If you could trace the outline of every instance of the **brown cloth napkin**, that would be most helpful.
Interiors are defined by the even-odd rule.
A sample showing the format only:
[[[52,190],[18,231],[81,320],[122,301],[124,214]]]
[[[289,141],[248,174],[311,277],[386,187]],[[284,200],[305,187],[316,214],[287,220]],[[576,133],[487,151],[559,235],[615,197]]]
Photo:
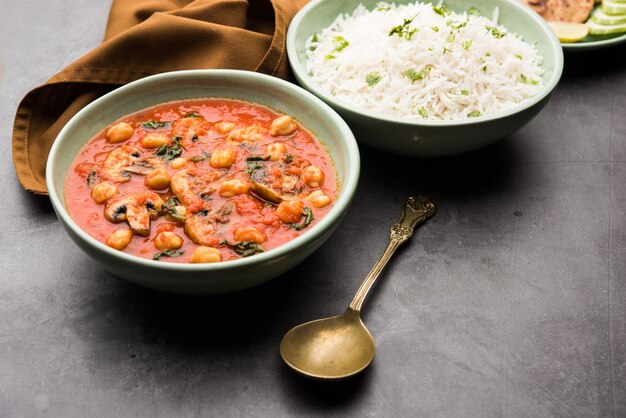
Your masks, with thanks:
[[[288,25],[295,13],[309,0],[113,0],[104,40],[102,44],[27,94],[18,107],[13,128],[13,159],[18,179],[27,191],[46,195],[45,170],[47,155],[56,136],[69,119],[88,103],[119,86],[146,76],[163,72],[188,69],[224,68],[256,71],[284,78],[289,77],[285,48],[285,38]]]

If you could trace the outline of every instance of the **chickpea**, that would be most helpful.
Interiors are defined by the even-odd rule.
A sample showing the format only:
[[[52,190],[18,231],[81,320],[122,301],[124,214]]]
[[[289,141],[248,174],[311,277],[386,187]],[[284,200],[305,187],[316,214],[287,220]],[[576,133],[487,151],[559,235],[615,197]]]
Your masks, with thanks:
[[[168,144],[170,140],[165,134],[160,133],[149,133],[143,136],[140,140],[141,145],[145,148],[151,149],[155,149]]]
[[[118,192],[117,186],[111,184],[107,182],[101,182],[94,187],[91,192],[91,196],[96,203],[102,204],[111,198],[115,196]]]
[[[262,140],[263,138],[264,129],[257,125],[252,125],[245,128],[236,129],[230,132],[227,137],[227,141],[243,142],[246,141],[252,142]]]
[[[305,200],[311,203],[314,207],[319,208],[323,207],[331,203],[331,199],[320,190],[315,190],[317,191],[314,191],[305,198]]]
[[[300,200],[292,200],[290,201],[284,201],[279,204],[275,212],[277,216],[282,222],[287,223],[297,223],[301,218],[304,205]]]
[[[267,145],[266,150],[266,154],[269,155],[271,161],[278,161],[281,157],[281,156],[287,152],[285,145],[281,143],[277,142]]]
[[[307,186],[312,187],[319,187],[323,184],[325,176],[323,171],[317,166],[312,165],[305,168],[302,173],[302,177],[303,181]]]
[[[179,216],[177,217],[172,216],[172,214],[167,213],[164,215],[165,219],[166,219],[171,222],[184,222],[183,218],[185,218],[187,214],[187,209],[185,206],[181,205],[176,205],[174,208],[176,212]]]
[[[236,179],[228,180],[223,182],[220,186],[219,193],[221,197],[228,198],[238,195],[244,194],[248,192],[249,188],[248,184],[247,184],[240,180]]]
[[[133,236],[133,231],[126,229],[119,229],[112,232],[107,239],[106,243],[108,246],[121,251],[122,250],[127,247],[131,240]]]
[[[214,128],[218,133],[222,134],[226,134],[233,130],[234,129],[236,125],[232,122],[226,121],[221,121],[214,124]]]
[[[170,181],[170,175],[166,169],[157,169],[147,174],[144,179],[144,183],[146,186],[156,190],[161,190],[165,189],[169,187]]]
[[[190,263],[208,263],[221,262],[222,258],[220,250],[214,247],[200,246],[195,249],[192,255],[189,260]]]
[[[179,169],[186,165],[188,161],[186,158],[182,157],[177,157],[170,162],[171,167],[175,169]]]
[[[267,238],[264,232],[255,227],[238,227],[234,232],[234,237],[236,241],[241,242],[245,242],[249,241],[254,242],[258,244],[265,242]]]
[[[169,231],[164,231],[157,234],[154,240],[155,247],[160,250],[168,250],[179,249],[183,244],[183,239],[179,236],[173,232]]]
[[[284,115],[275,119],[272,123],[269,132],[273,136],[288,135],[294,132],[298,129],[298,126],[294,120],[288,115]]]
[[[214,151],[211,155],[210,160],[210,165],[214,168],[229,168],[234,162],[235,158],[235,154],[232,149],[228,148],[224,149],[218,149]]]
[[[173,232],[175,229],[176,228],[174,224],[168,223],[162,223],[157,226],[156,229],[157,234],[158,234],[165,231]]]
[[[108,128],[106,135],[108,142],[113,143],[119,143],[131,138],[134,132],[134,128],[129,124],[125,122],[120,122]]]

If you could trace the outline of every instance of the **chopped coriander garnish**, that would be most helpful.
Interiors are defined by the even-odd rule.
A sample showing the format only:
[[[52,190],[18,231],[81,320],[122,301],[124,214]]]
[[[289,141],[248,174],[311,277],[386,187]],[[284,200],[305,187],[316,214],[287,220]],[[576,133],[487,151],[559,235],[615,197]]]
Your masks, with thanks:
[[[452,33],[450,33],[446,40],[447,43],[451,43],[454,42],[455,38],[454,34]]]
[[[478,16],[480,14],[477,8],[472,6],[471,8],[470,6],[468,13],[471,15]]]
[[[522,56],[518,54],[513,55],[517,58],[517,59],[522,60]]]
[[[430,65],[426,65],[422,70],[418,72],[411,68],[404,72],[402,75],[410,79],[412,83],[413,83],[418,80],[423,80],[425,76],[427,76],[430,72],[432,68],[432,66]]]
[[[469,50],[472,44],[472,40],[467,40],[462,42],[462,46],[465,50]]]
[[[369,86],[373,86],[380,82],[382,78],[379,72],[371,72],[366,75],[366,82]]]
[[[486,57],[490,57],[491,55],[488,51],[485,55]]]
[[[445,55],[445,53],[450,52],[452,52],[452,50],[447,48],[448,47],[443,47],[443,50],[442,55]]]
[[[349,44],[349,43],[346,39],[341,36],[336,36],[334,37],[333,38],[333,42],[335,46],[334,50],[339,52],[346,48]]]
[[[485,73],[487,72],[487,65],[485,65],[480,69]]]
[[[459,30],[467,25],[467,21],[459,23],[460,24],[454,24],[454,22],[450,21],[447,22],[452,22],[448,25],[450,26],[454,29]]]
[[[467,96],[469,95],[469,91],[464,89],[461,90],[461,95]]]
[[[439,30],[440,29],[436,26],[433,26],[432,29],[433,31],[438,32]]]
[[[413,20],[413,18],[409,19],[404,19],[403,24],[393,27],[388,34],[388,36],[398,35],[399,37],[403,37],[409,41],[413,35],[413,34],[417,32],[417,29],[410,30],[409,27],[410,24]]]
[[[536,80],[532,79],[530,79],[523,74],[520,74],[520,77],[523,83],[533,85],[537,85],[540,83]]]
[[[472,118],[481,116],[480,112],[476,110],[471,112],[467,115],[468,118]]]
[[[442,4],[440,7],[434,6],[432,7],[434,12],[435,13],[441,16],[445,16],[445,15],[447,11],[446,6]]]
[[[315,43],[319,42],[318,34],[316,33],[314,33],[311,39],[311,42]]]
[[[499,39],[504,38],[502,37],[506,36],[506,32],[503,32],[498,28],[494,26],[486,26],[487,31],[489,32],[495,37]]]
[[[427,110],[423,106],[419,108],[418,112],[422,117],[427,118],[429,114]]]
[[[335,57],[337,56],[330,54],[329,54],[325,56],[325,60],[329,60],[337,58]]]
[[[380,11],[387,11],[391,10],[391,6],[386,6],[384,7],[379,7],[375,10]]]

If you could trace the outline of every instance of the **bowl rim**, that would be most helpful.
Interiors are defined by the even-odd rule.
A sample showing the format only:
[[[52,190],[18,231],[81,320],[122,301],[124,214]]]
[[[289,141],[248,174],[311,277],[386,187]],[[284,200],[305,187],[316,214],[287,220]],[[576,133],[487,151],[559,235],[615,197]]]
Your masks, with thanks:
[[[296,78],[301,85],[328,103],[334,108],[339,109],[341,113],[353,114],[372,119],[376,122],[383,123],[395,123],[404,125],[424,127],[444,127],[469,126],[500,119],[517,114],[539,103],[551,93],[557,85],[562,75],[564,64],[564,58],[563,49],[557,37],[544,20],[537,14],[517,0],[497,0],[492,7],[497,7],[497,2],[507,3],[534,21],[543,32],[551,41],[549,45],[554,57],[554,70],[549,80],[537,94],[524,101],[497,112],[468,119],[438,120],[423,120],[400,117],[372,111],[359,107],[346,100],[330,95],[308,76],[304,63],[300,61],[296,46],[296,34],[301,24],[308,15],[323,3],[329,3],[336,0],[311,0],[293,18],[288,28],[286,42],[288,60]]]
[[[202,69],[200,70],[183,70],[161,73],[142,78],[119,87],[88,104],[69,120],[57,136],[50,150],[46,166],[46,183],[50,199],[57,215],[65,226],[89,246],[114,258],[118,258],[126,262],[147,268],[175,272],[206,272],[242,269],[282,257],[302,247],[306,247],[327,233],[340,220],[347,210],[356,191],[360,173],[360,153],[355,137],[345,121],[328,105],[311,93],[294,84],[270,75],[244,70],[218,69]],[[60,194],[55,185],[53,174],[56,169],[58,155],[63,151],[62,145],[66,140],[67,136],[82,119],[108,103],[134,94],[148,86],[158,88],[160,82],[173,80],[188,81],[200,79],[220,79],[226,77],[242,81],[251,80],[254,85],[268,85],[284,89],[289,95],[302,96],[303,100],[312,102],[313,106],[325,112],[337,129],[347,152],[346,158],[348,162],[345,180],[340,186],[338,197],[330,211],[317,223],[305,233],[277,247],[254,256],[214,263],[176,263],[162,260],[158,261],[129,254],[111,248],[84,231],[71,217]],[[140,106],[138,111],[151,106]],[[89,141],[90,137],[84,140],[83,145]],[[65,178],[67,169],[61,174]],[[261,103],[255,102],[260,105],[270,107]]]

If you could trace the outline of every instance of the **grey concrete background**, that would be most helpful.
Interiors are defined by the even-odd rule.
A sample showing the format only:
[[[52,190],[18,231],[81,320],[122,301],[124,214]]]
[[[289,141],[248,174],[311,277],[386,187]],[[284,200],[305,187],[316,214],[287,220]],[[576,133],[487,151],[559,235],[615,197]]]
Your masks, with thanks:
[[[15,177],[11,157],[10,135],[16,105],[28,91],[100,43],[110,3],[81,0],[2,0],[0,30],[0,338],[0,416],[110,417],[231,416],[420,416],[461,417],[626,416],[626,47],[566,56],[566,72],[549,105],[530,125],[495,146],[466,156],[428,161],[398,158],[362,148],[363,172],[355,203],[334,238],[295,270],[259,288],[219,297],[183,297],[156,293],[130,284],[105,272],[67,238],[46,197],[24,193]],[[281,363],[277,347],[283,334],[298,323],[342,312],[387,242],[389,225],[396,221],[406,195],[425,192],[438,202],[440,210],[400,252],[365,305],[364,320],[377,340],[378,351],[373,365],[360,377],[334,385],[314,382],[297,377]]]

